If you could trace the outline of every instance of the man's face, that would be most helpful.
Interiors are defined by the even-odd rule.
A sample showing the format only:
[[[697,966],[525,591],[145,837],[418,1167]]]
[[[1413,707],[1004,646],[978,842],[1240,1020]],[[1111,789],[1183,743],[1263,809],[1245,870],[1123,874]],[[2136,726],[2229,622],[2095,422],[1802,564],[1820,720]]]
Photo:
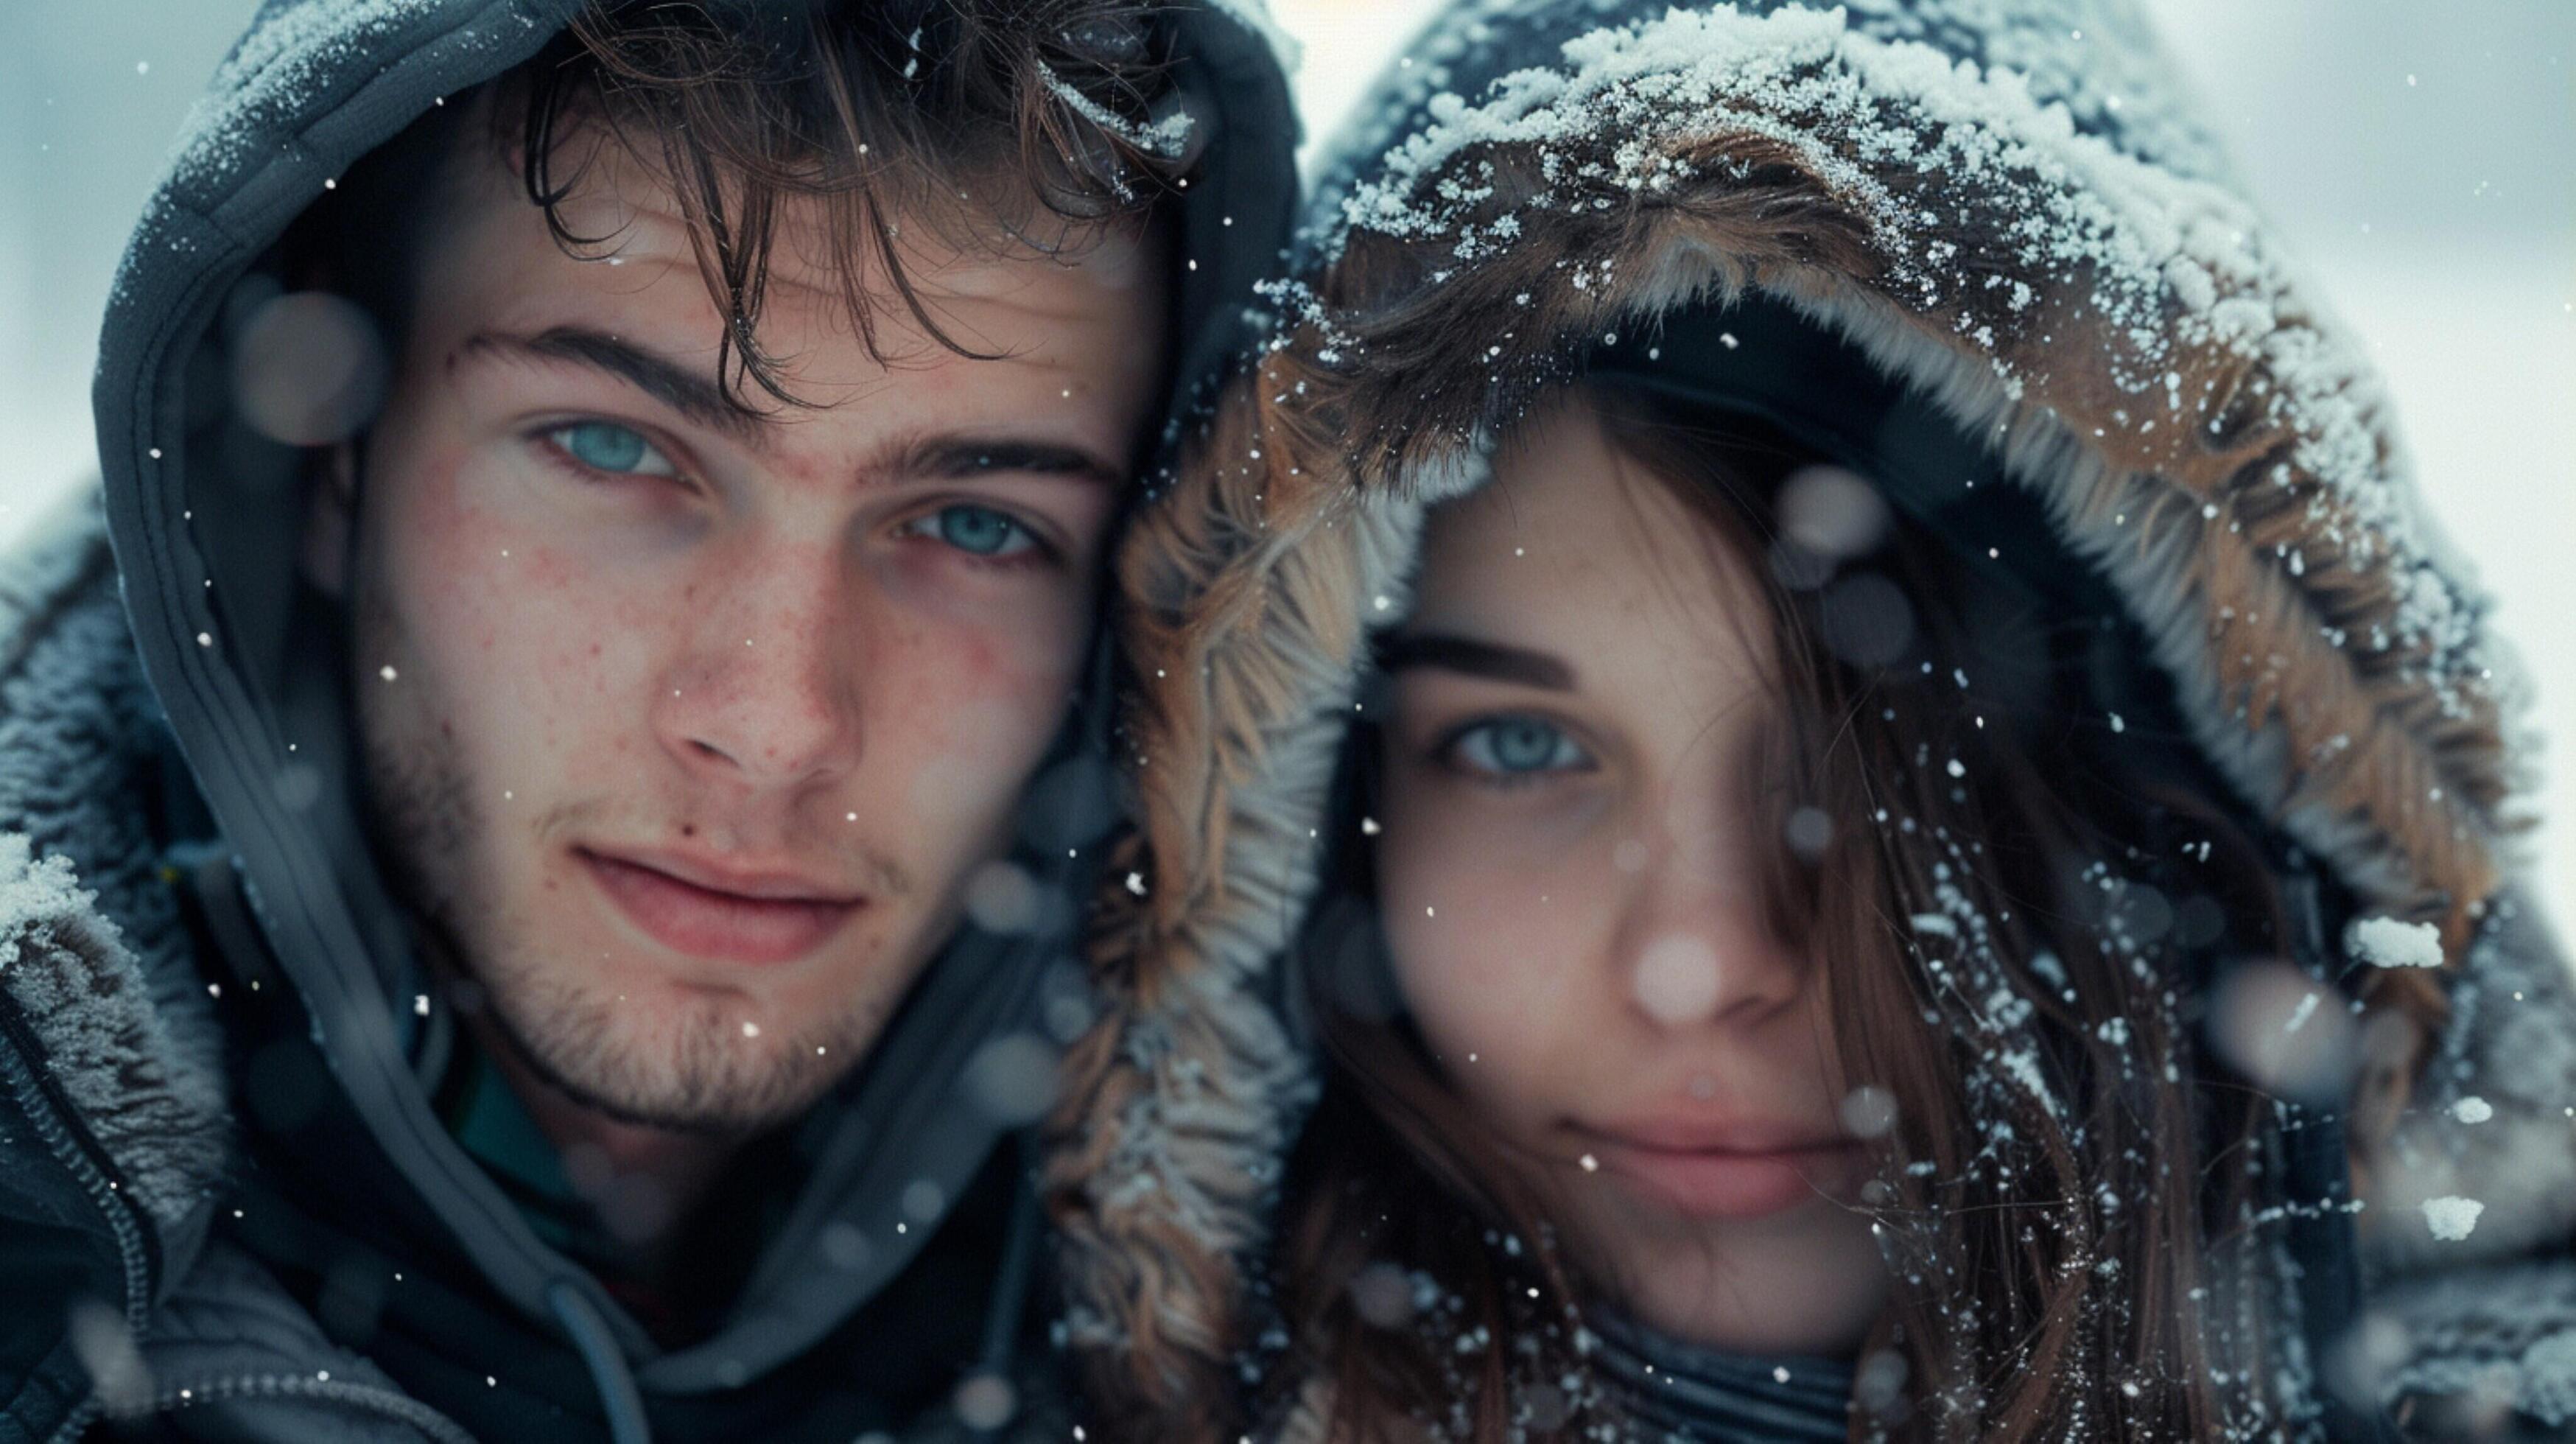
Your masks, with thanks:
[[[566,216],[581,235],[617,234],[613,260],[568,257],[499,156],[455,159],[387,407],[347,482],[317,503],[310,569],[350,602],[358,715],[380,843],[452,963],[475,981],[514,1053],[571,1096],[632,1123],[738,1131],[792,1117],[859,1058],[953,925],[965,879],[1008,846],[1018,794],[1066,717],[1090,635],[1105,529],[1161,378],[1165,272],[1151,243],[1113,234],[1067,259],[943,246],[928,225],[902,228],[910,275],[946,334],[990,359],[966,359],[929,338],[889,294],[873,308],[884,365],[856,338],[815,215],[789,213],[778,232],[760,334],[804,408],[750,421],[715,404],[719,324],[668,187],[606,146]],[[332,560],[351,524],[353,575]]]

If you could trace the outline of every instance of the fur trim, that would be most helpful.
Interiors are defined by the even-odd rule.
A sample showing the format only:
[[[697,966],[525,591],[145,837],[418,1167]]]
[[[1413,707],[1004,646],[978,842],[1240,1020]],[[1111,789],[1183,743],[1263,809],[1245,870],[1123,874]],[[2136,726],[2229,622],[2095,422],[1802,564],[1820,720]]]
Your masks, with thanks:
[[[1267,979],[1315,885],[1316,831],[1340,737],[1309,719],[1348,711],[1367,619],[1395,611],[1415,537],[1412,516],[1364,506],[1338,486],[1266,487],[1261,442],[1266,407],[1241,393],[1222,406],[1201,437],[1201,455],[1242,457],[1242,463],[1203,469],[1181,495],[1141,515],[1121,556],[1120,581],[1131,606],[1122,635],[1130,667],[1147,684],[1128,723],[1143,830],[1113,875],[1151,881],[1114,891],[1096,951],[1106,1016],[1071,1052],[1048,1175],[1077,1338],[1111,1375],[1104,1393],[1152,1411],[1178,1437],[1198,1437],[1229,1391],[1240,1269],[1257,1264],[1281,1161],[1313,1093],[1310,1069],[1280,1020]]]
[[[47,1066],[144,1208],[167,1232],[181,1227],[223,1171],[227,1154],[219,1036],[189,967],[180,922],[130,803],[140,783],[132,747],[137,719],[151,715],[130,647],[94,500],[85,499],[76,515],[17,559],[0,612],[0,828],[0,924],[0,985],[45,1049]]]
[[[2147,628],[2205,749],[2255,809],[2325,858],[2378,911],[2437,922],[2456,960],[2502,875],[2520,777],[2506,739],[2514,672],[2482,633],[2482,602],[2420,510],[2376,380],[2271,248],[2259,218],[2178,131],[2076,130],[2055,76],[1982,69],[1925,45],[1865,32],[1870,13],[1677,11],[1573,39],[1550,62],[1502,76],[1477,103],[1428,98],[1376,132],[1353,181],[1330,194],[1303,279],[1283,289],[1275,344],[1221,402],[1121,554],[1143,832],[1131,861],[1149,894],[1121,901],[1100,955],[1112,1012],[1079,1053],[1053,1168],[1072,1294],[1117,1348],[1111,1395],[1161,1408],[1224,1395],[1251,1316],[1236,1270],[1257,1264],[1279,1139],[1312,1085],[1276,1053],[1262,976],[1292,935],[1312,879],[1324,785],[1378,597],[1396,598],[1426,498],[1453,492],[1484,443],[1607,333],[1644,345],[1670,311],[1759,292],[1791,302],[1989,439],[2006,472],[2043,499],[2070,550],[2099,564]],[[1229,1127],[1197,1171],[1144,1131],[1176,1100],[1227,1099]],[[2395,969],[2371,986],[2429,1024],[2444,1008],[2436,978]],[[1503,20],[1459,6],[1415,51],[1438,60]],[[1983,21],[2000,56],[2058,21],[2009,7]]]
[[[2264,243],[2258,217],[2225,189],[2153,170],[2037,107],[2015,75],[1957,70],[1920,46],[1885,44],[1804,10],[1754,17],[1692,13],[1578,42],[1586,73],[1426,125],[1343,208],[1357,219],[1282,351],[1307,409],[1338,418],[1358,483],[1394,487],[1477,428],[1497,428],[1599,335],[1650,327],[1674,307],[1757,289],[1793,301],[1992,441],[2007,471],[2048,502],[2071,548],[2102,563],[2152,630],[2208,750],[2246,794],[2387,911],[2440,920],[2453,947],[2466,943],[2475,905],[2495,889],[2518,781],[2503,735],[2509,693],[2479,622],[2483,603],[2419,511],[2377,381]]]

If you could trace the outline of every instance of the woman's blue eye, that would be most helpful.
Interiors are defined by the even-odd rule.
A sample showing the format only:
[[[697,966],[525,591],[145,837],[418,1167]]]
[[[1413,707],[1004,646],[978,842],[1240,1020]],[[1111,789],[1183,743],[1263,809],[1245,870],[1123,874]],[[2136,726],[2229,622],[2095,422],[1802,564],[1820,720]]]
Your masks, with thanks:
[[[614,423],[591,421],[562,426],[548,433],[556,445],[582,465],[610,474],[667,476],[676,474],[676,468],[636,430]]]
[[[929,518],[930,528],[941,542],[976,557],[994,557],[1018,554],[1037,545],[1028,528],[1005,513],[979,505],[962,503],[946,506]]]
[[[1532,717],[1504,717],[1474,724],[1456,735],[1451,744],[1453,756],[1470,771],[1505,776],[1521,776],[1543,772],[1579,770],[1590,766],[1590,758],[1561,728]]]

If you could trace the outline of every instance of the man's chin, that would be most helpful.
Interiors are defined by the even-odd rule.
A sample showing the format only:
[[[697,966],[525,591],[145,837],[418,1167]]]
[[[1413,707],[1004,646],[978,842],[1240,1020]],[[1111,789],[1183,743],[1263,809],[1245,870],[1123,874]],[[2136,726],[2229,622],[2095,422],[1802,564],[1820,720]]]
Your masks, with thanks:
[[[678,1016],[639,1019],[628,1004],[562,1007],[514,1008],[505,998],[491,1012],[502,1045],[537,1083],[583,1109],[623,1125],[698,1136],[735,1137],[758,1133],[793,1120],[824,1093],[844,1066],[825,1045],[761,1035],[758,1028],[708,1004],[683,1005]]]

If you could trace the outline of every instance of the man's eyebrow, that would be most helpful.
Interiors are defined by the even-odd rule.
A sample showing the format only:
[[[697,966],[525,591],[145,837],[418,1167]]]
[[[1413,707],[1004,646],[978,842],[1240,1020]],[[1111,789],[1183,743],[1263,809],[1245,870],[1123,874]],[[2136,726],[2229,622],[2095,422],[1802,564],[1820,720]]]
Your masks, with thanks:
[[[533,335],[496,331],[477,332],[459,350],[465,352],[496,352],[569,362],[605,372],[630,384],[691,421],[755,446],[764,439],[769,421],[762,413],[741,406],[712,378],[658,352],[606,332],[578,326],[555,326]]]
[[[943,435],[915,440],[903,446],[884,473],[898,480],[932,480],[956,478],[991,472],[1068,476],[1116,487],[1126,480],[1126,470],[1097,452],[1078,445],[1013,437],[960,435]]]
[[[758,448],[767,438],[772,422],[766,414],[740,405],[709,377],[663,354],[606,332],[579,326],[555,326],[533,335],[487,330],[468,339],[461,350],[504,353],[569,362],[602,371],[624,381],[688,419]],[[1126,469],[1098,453],[1077,445],[1000,436],[949,435],[911,441],[900,446],[880,473],[907,480],[945,479],[987,472],[1063,474],[1117,486],[1125,481]]]
[[[1555,691],[1575,691],[1576,680],[1573,668],[1555,656],[1543,652],[1440,633],[1413,633],[1384,640],[1378,647],[1378,669],[1391,674],[1412,667],[1427,666]]]

